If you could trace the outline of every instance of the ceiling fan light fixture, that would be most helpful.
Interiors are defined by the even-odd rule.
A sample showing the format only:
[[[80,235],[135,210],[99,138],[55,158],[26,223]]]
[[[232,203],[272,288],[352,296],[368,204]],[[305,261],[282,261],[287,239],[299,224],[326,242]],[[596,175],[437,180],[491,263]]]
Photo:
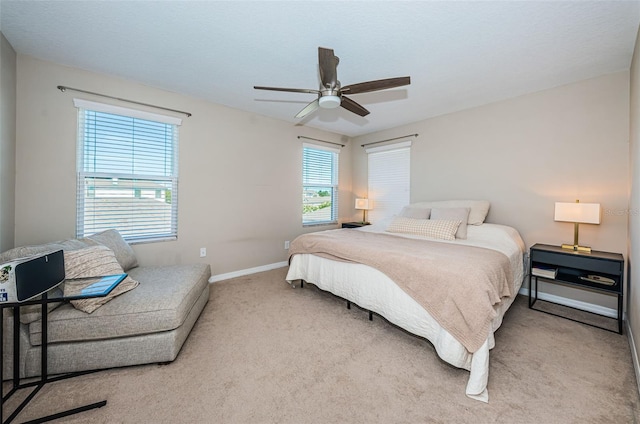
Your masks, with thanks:
[[[319,98],[319,105],[321,108],[328,109],[333,109],[339,107],[341,103],[341,99],[339,96],[331,95],[326,95],[328,96],[323,96]]]
[[[363,82],[342,87],[340,82],[337,78],[337,67],[339,60],[332,49],[318,47],[318,66],[320,82],[318,90],[307,89],[254,86],[254,89],[315,94],[319,96],[302,109],[295,117],[301,118],[320,109],[332,109],[340,107],[362,117],[367,116],[369,111],[346,95],[365,93],[410,85],[410,76],[375,80]]]

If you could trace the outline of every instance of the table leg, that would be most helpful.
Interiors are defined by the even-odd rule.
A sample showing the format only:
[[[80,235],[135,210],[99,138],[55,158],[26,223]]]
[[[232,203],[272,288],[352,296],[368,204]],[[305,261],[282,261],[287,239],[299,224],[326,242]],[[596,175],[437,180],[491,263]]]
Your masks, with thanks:
[[[42,294],[41,314],[42,316],[41,347],[41,380],[44,385],[48,377],[48,360],[47,356],[48,344],[48,319],[47,294],[46,292]]]
[[[4,318],[3,320],[4,312],[4,308],[0,308],[0,369],[0,423],[4,422],[3,421],[3,407],[4,401],[3,403],[4,394],[2,388],[2,384],[4,376],[4,357],[3,353],[4,343]]]
[[[19,372],[20,368],[19,364],[20,360],[20,345],[19,341],[20,325],[20,306],[16,306],[12,308],[13,310],[13,375],[13,385],[14,391],[18,387],[20,380],[20,374]]]

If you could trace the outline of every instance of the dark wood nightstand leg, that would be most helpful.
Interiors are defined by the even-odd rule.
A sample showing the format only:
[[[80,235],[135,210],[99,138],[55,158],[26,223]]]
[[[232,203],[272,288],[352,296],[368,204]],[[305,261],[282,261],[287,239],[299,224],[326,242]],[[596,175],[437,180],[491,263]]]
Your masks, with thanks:
[[[623,334],[623,295],[619,293],[618,298],[618,332],[619,334]]]
[[[529,273],[528,281],[529,285],[528,296],[528,305],[530,309],[532,306],[532,280],[531,273]]]
[[[538,299],[538,280],[537,276],[532,276],[530,273],[529,278],[529,308],[532,309],[534,304],[535,304]],[[534,291],[533,284],[534,280],[535,282],[535,289]]]

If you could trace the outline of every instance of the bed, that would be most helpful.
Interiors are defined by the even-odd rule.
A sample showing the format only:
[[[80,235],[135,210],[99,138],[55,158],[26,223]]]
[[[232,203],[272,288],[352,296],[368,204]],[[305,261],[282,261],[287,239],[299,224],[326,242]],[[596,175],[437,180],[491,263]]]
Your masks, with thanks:
[[[354,229],[338,229],[305,234],[293,241],[286,280],[294,286],[299,280],[308,282],[382,316],[392,323],[431,342],[440,358],[454,366],[470,371],[465,395],[488,403],[489,351],[495,346],[494,333],[500,326],[504,315],[514,300],[523,281],[524,271],[523,254],[526,248],[519,234],[513,227],[483,222],[489,205],[485,210],[475,214],[473,208],[469,208],[464,237],[447,240],[417,235],[411,231],[401,233],[388,231],[400,217],[393,217],[377,224]],[[435,273],[427,279],[442,279],[435,285],[445,287],[444,293],[437,294],[432,285],[426,293],[420,293],[423,275],[406,275],[426,272]],[[367,259],[373,249],[384,249],[386,245],[395,244],[397,239],[398,247],[380,255],[388,259],[389,264],[382,264],[383,260]],[[471,276],[455,280],[456,272],[442,271],[453,264],[454,268],[474,269]],[[441,212],[431,203],[416,204],[418,208],[431,209],[426,213]],[[462,305],[460,298],[480,299],[475,306]],[[401,264],[399,252],[411,251],[406,264]],[[401,271],[385,268],[396,262]],[[482,255],[476,260],[467,259],[478,251]],[[500,281],[476,282],[475,278]],[[424,222],[424,217],[407,219]],[[335,244],[327,248],[326,239]],[[430,219],[426,222],[433,225],[437,220]],[[433,303],[428,296],[434,296],[437,300]],[[461,313],[457,320],[450,316]],[[415,216],[415,211],[404,215]],[[415,264],[417,258],[425,259]],[[455,208],[447,208],[447,213]],[[401,281],[408,278],[411,282]]]

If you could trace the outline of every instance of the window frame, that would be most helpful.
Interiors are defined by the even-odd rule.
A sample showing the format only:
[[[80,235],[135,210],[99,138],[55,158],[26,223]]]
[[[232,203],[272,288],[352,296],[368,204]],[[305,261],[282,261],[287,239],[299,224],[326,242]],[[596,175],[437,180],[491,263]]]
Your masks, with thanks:
[[[85,212],[91,188],[87,188],[85,183],[90,180],[99,181],[105,181],[110,180],[116,184],[121,181],[127,183],[123,184],[124,190],[134,193],[133,199],[143,198],[136,195],[140,191],[150,192],[154,190],[154,198],[158,195],[157,191],[165,191],[164,198],[170,195],[169,217],[165,222],[167,230],[157,227],[158,232],[154,234],[142,231],[143,226],[109,226],[120,231],[124,239],[132,244],[176,240],[178,236],[178,182],[179,172],[178,168],[179,128],[183,120],[179,118],[80,99],[74,99],[74,104],[78,110],[77,150],[76,223],[76,237],[81,238],[106,229],[97,227],[87,222]],[[147,174],[140,172],[98,172],[88,170],[85,165],[87,141],[86,136],[86,112],[115,115],[131,119],[134,128],[136,120],[151,121],[155,124],[161,124],[169,126],[171,133],[169,150],[165,149],[163,153],[165,162],[169,158],[170,165],[164,175],[154,174]],[[131,205],[131,212],[123,220],[125,221],[133,215],[135,209],[140,207],[133,201]],[[132,149],[131,160],[135,164],[135,154]],[[156,187],[145,187],[144,184],[152,184]],[[94,193],[98,190],[94,185]],[[108,142],[102,146],[109,146]]]
[[[339,159],[340,149],[312,143],[303,143],[302,156],[302,198],[303,202],[302,223],[303,227],[307,227],[325,225],[333,225],[338,223],[339,212],[338,209],[339,183]],[[331,190],[331,215],[329,220],[317,221],[318,220],[309,221],[305,221],[305,215],[304,211],[305,201],[305,194],[309,188],[319,188]],[[308,183],[305,180],[307,166],[305,162],[307,158],[306,149],[331,153],[331,183]]]

